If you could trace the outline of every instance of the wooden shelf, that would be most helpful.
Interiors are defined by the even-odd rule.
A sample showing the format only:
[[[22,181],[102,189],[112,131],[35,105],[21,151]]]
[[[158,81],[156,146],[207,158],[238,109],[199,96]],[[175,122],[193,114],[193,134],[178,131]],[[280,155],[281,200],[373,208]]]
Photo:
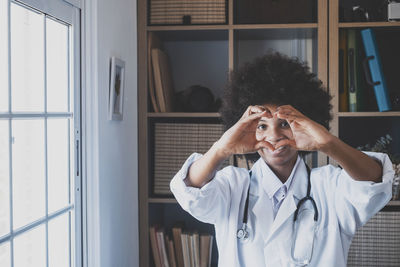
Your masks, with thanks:
[[[253,29],[251,30],[258,29],[289,29],[308,28],[318,28],[318,24],[316,23],[302,23],[300,24],[294,23],[290,24],[237,24],[232,26],[233,31],[234,30],[245,29]]]
[[[250,29],[254,30],[255,29],[284,29],[315,28],[319,28],[317,23],[290,23],[288,24],[246,24],[224,25],[175,25],[167,26],[169,25],[157,26],[146,26],[147,31],[192,31],[213,30],[233,30]]]
[[[149,198],[148,201],[148,203],[156,203],[173,204],[177,204],[177,200],[174,198]],[[392,200],[385,206],[400,206],[400,200]]]
[[[339,28],[354,28],[373,27],[400,27],[400,22],[343,22],[338,24]]]
[[[389,117],[400,116],[400,111],[381,112],[377,112],[379,111],[375,112],[339,112],[337,113],[338,117]]]
[[[389,203],[385,206],[400,206],[400,200],[393,200],[389,201]]]
[[[209,113],[207,112],[201,112],[196,113],[192,112],[193,113],[179,112],[162,112],[154,113],[156,112],[154,112],[147,113],[147,116],[153,118],[219,118],[220,116],[220,114],[216,112]]]
[[[176,25],[166,26],[162,25],[164,26],[148,26],[146,27],[148,31],[192,31],[211,30],[226,30],[230,29],[230,25]]]
[[[177,203],[177,200],[176,199],[171,197],[172,198],[150,198],[148,199],[148,203],[173,203],[171,204]]]

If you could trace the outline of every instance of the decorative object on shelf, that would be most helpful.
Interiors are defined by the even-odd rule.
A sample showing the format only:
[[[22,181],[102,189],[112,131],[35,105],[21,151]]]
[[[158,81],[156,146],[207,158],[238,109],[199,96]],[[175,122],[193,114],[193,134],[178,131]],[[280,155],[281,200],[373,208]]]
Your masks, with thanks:
[[[340,22],[358,22],[381,21],[387,21],[387,5],[388,1],[386,0],[344,0],[340,2],[339,12]]]
[[[371,144],[367,144],[363,146],[357,147],[358,150],[368,151],[386,153],[394,164],[400,164],[400,155],[396,153],[393,153],[390,147],[390,145],[393,139],[392,138],[389,134],[385,134],[387,135],[383,136],[376,140],[375,144],[371,146]]]
[[[113,57],[111,59],[110,73],[109,96],[109,120],[123,120],[123,101],[124,89],[125,67],[125,62],[119,58]]]
[[[175,1],[167,0],[150,0],[150,7],[149,21],[150,25],[186,25],[190,24],[194,25],[199,24],[227,24],[227,0],[173,0]]]
[[[357,147],[357,149],[367,151],[378,152],[387,153],[392,162],[394,170],[395,171],[395,175],[392,186],[392,200],[398,200],[400,196],[399,197],[400,191],[400,155],[392,152],[390,145],[393,139],[392,138],[388,133],[386,136],[383,136],[378,139],[372,147],[369,143],[363,146]]]
[[[215,101],[214,96],[210,89],[206,87],[199,85],[193,85],[183,91],[176,93],[175,97],[176,101],[175,106],[176,111],[189,112],[215,112],[219,109],[220,101]]]
[[[388,3],[388,21],[399,21],[400,19],[400,2],[396,1],[393,1],[389,0]]]

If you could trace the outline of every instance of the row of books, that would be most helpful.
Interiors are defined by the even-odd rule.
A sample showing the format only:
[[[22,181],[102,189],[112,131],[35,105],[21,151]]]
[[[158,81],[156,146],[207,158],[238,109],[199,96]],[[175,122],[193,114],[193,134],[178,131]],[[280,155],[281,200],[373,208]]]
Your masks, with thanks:
[[[339,45],[339,94],[340,100],[339,111],[344,112],[372,111],[377,108],[380,111],[387,111],[391,110],[391,105],[385,78],[379,53],[373,29],[369,28],[361,31],[355,29],[343,30],[340,32]]]
[[[165,232],[164,229],[157,226],[150,226],[150,240],[154,262],[156,267],[210,267],[211,263],[213,236],[208,234],[200,234],[197,232],[183,232],[182,227],[172,227],[172,235],[171,239]]]
[[[221,24],[226,23],[226,0],[150,0],[150,25],[165,24]]]

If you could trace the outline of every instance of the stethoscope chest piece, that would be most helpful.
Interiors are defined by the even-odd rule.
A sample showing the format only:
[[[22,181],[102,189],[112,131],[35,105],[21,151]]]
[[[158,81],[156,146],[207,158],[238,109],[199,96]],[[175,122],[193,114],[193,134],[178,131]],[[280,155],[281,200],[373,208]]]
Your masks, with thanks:
[[[251,230],[247,227],[247,223],[244,223],[242,227],[243,228],[238,229],[237,232],[237,236],[238,240],[240,240],[242,242],[247,242],[249,239],[250,235],[249,231]]]

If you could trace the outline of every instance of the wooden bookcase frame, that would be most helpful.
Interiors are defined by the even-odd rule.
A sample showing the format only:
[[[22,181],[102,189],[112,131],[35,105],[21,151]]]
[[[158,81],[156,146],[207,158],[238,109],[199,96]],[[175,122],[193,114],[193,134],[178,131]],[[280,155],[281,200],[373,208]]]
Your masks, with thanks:
[[[332,96],[333,114],[333,120],[331,124],[331,132],[338,137],[339,131],[339,118],[346,117],[377,117],[381,116],[390,117],[400,117],[400,112],[339,112],[339,85],[339,29],[346,28],[385,27],[400,27],[400,22],[367,22],[357,23],[339,22],[339,0],[318,0],[318,12],[317,23],[285,24],[250,24],[242,25],[233,23],[234,9],[233,11],[234,0],[228,0],[228,25],[217,25],[147,26],[147,0],[138,0],[138,65],[139,133],[139,229],[140,267],[148,267],[150,263],[149,224],[149,203],[156,203],[170,205],[177,202],[172,198],[150,198],[148,194],[149,190],[149,156],[152,151],[148,151],[149,137],[148,128],[149,118],[174,117],[186,117],[190,118],[203,117],[218,117],[219,113],[158,113],[148,112],[147,65],[147,34],[152,31],[175,31],[188,30],[193,31],[216,30],[228,30],[228,66],[231,71],[235,65],[235,30],[258,29],[295,29],[308,28],[317,30],[318,77],[330,91]],[[328,159],[320,154],[318,160],[319,165],[326,164]],[[391,201],[388,206],[400,206],[400,201]],[[330,163],[336,164],[331,159]]]

